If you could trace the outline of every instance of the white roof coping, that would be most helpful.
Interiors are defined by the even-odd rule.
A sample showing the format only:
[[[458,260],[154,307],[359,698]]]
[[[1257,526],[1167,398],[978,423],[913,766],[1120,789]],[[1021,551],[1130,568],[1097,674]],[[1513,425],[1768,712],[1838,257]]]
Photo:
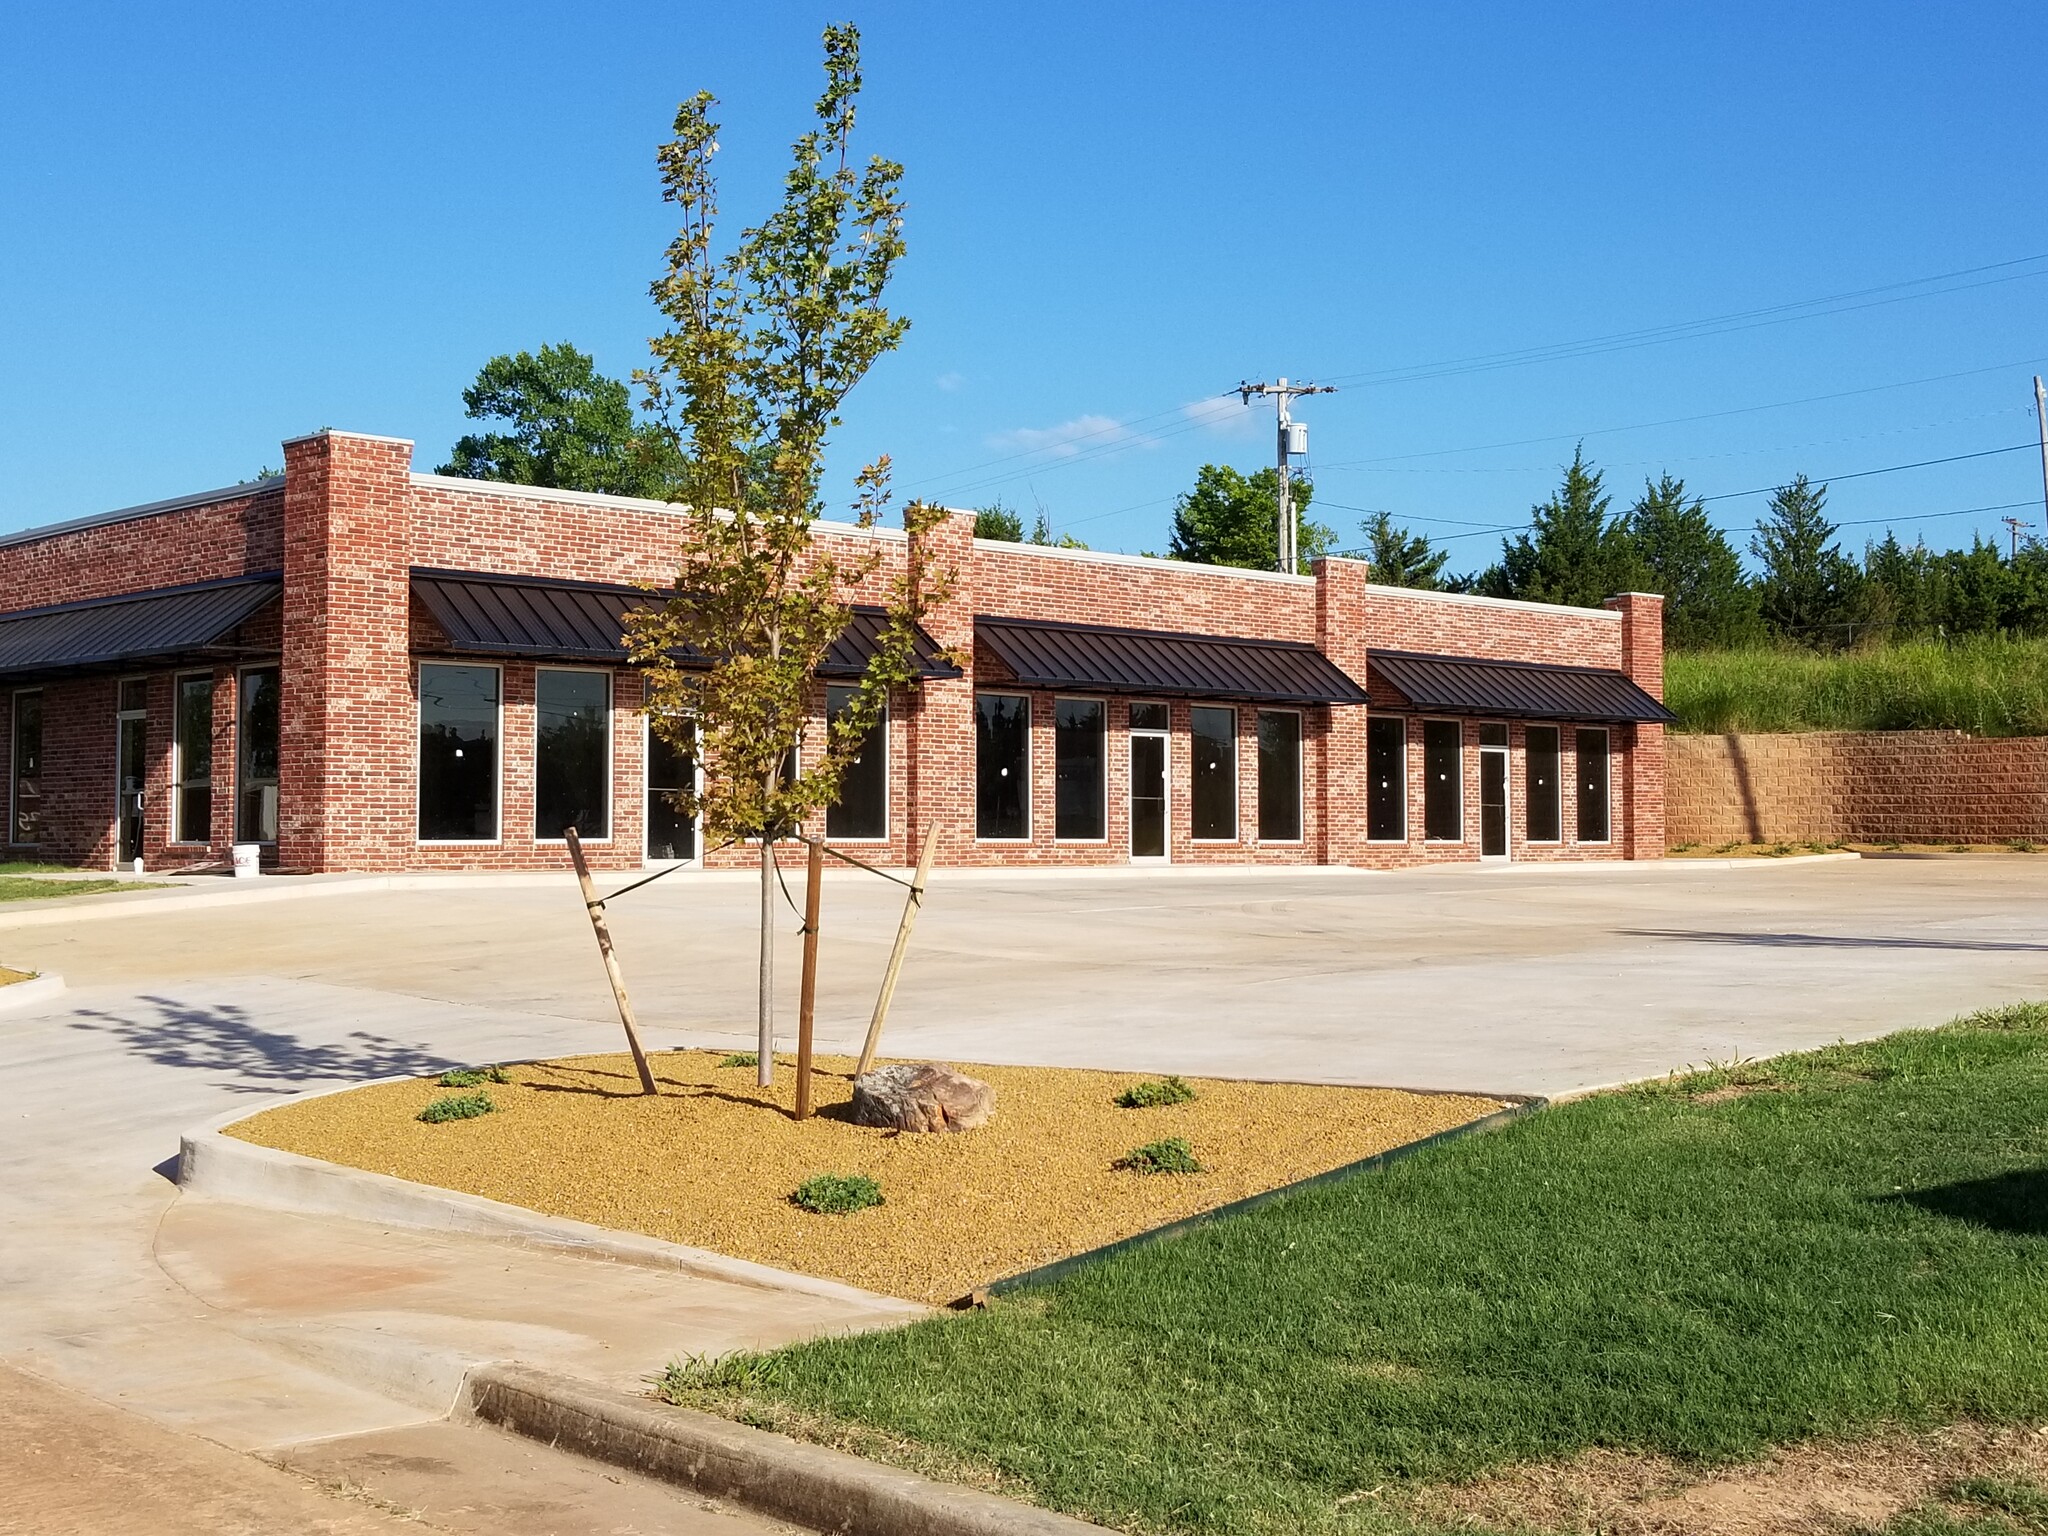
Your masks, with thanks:
[[[343,437],[356,440],[414,447],[416,443],[414,439],[333,428],[322,428],[315,431],[299,434],[283,440],[283,445],[309,441],[324,437]]]
[[[603,508],[659,513],[679,517],[690,516],[693,510],[687,503],[536,486],[482,479],[415,472],[409,477],[416,486],[452,489],[471,493]],[[835,536],[902,540],[907,537],[902,530],[880,527],[865,529],[855,524],[820,518],[810,524],[815,531]]]
[[[0,535],[0,548],[40,540],[91,528],[168,513],[217,502],[246,497],[284,487],[284,476],[274,476],[218,489],[190,494],[89,515],[57,523],[37,526]]]
[[[1368,583],[1366,590],[1371,593],[1445,603],[1499,608],[1553,614],[1565,614],[1604,619],[1620,622],[1624,615],[1613,609],[1542,603],[1472,594],[1450,593],[1417,588]]]
[[[1316,582],[1314,577],[1240,567],[1213,565],[1172,559],[1164,557],[1067,548],[1023,542],[977,538],[972,542],[977,550],[1022,552],[1030,555],[1097,563],[1169,569],[1313,588]]]

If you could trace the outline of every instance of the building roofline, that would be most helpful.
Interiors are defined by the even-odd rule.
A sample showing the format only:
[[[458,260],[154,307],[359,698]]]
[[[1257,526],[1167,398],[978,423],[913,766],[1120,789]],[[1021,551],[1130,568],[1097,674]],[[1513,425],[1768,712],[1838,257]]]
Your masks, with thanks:
[[[1155,556],[1075,549],[1013,541],[976,538],[973,543],[976,550],[1020,552],[1033,556],[1098,563],[1165,569],[1239,578],[1312,588],[1317,584],[1314,577],[1240,567],[1213,565]]]
[[[0,535],[0,548],[38,541],[96,527],[168,513],[208,504],[248,497],[284,488],[283,476],[273,476],[231,486],[98,513],[57,523],[36,526]]]
[[[449,476],[413,471],[409,480],[417,486],[599,508],[659,513],[679,517],[690,516],[693,509],[686,503],[454,476]],[[813,529],[830,535],[902,540],[907,537],[902,530],[878,527],[863,530],[858,525],[820,518],[813,521]]]
[[[1373,583],[1368,583],[1366,589],[1369,593],[1460,605],[1468,605],[1553,614],[1565,614],[1620,622],[1623,616],[1618,610],[1543,603],[1473,594],[1451,593]]]

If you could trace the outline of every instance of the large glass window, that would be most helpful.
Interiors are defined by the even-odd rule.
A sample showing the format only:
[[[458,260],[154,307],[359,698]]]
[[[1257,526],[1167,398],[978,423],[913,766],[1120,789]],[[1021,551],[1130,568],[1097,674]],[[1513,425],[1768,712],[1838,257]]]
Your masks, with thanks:
[[[610,675],[600,671],[541,669],[536,672],[535,837],[559,840],[572,825],[584,839],[602,840],[609,837],[610,721]]]
[[[420,667],[420,739],[418,801],[418,837],[423,841],[495,841],[499,834],[498,755],[500,675],[496,667],[428,664]]]
[[[236,820],[235,837],[239,842],[275,843],[278,827],[280,714],[279,668],[263,666],[240,673],[237,724]]]
[[[1262,710],[1258,717],[1258,834],[1261,841],[1298,842],[1302,836],[1302,715],[1296,710]]]
[[[1582,843],[1603,843],[1610,840],[1610,801],[1609,736],[1606,729],[1581,729],[1576,732],[1577,775],[1579,788],[1577,840]]]
[[[839,799],[827,809],[826,828],[828,838],[852,840],[882,840],[888,836],[888,795],[887,712],[879,716],[862,741],[858,752],[841,777]],[[828,714],[836,721],[851,705],[859,690],[846,685],[827,687]]]
[[[213,760],[212,729],[213,679],[209,676],[186,676],[177,678],[173,741],[174,749],[173,842],[206,843],[210,841]]]
[[[1561,836],[1560,730],[1555,726],[1530,725],[1525,732],[1525,779],[1526,835],[1529,842],[1558,842]]]
[[[1367,834],[1370,841],[1406,841],[1406,743],[1405,720],[1398,716],[1372,716],[1368,722]]]
[[[1432,841],[1462,841],[1462,725],[1455,721],[1430,720],[1424,722],[1424,807],[1425,837]]]
[[[694,722],[666,722],[660,730],[651,719],[647,726],[646,785],[646,857],[652,861],[687,861],[697,857],[695,816],[686,813],[677,796],[696,792],[695,731]],[[669,738],[672,730],[682,738],[681,745]]]
[[[1237,836],[1236,711],[1230,708],[1198,707],[1191,709],[1192,785],[1192,838],[1198,841],[1234,841]]]
[[[1097,841],[1106,839],[1106,704],[1100,700],[1060,699],[1055,701],[1055,837],[1064,840]]]
[[[10,770],[10,842],[19,845],[36,845],[41,839],[42,693],[34,689],[13,694]]]
[[[977,772],[977,837],[994,840],[1022,840],[1030,837],[1030,699],[1026,695],[983,693],[976,696]]]

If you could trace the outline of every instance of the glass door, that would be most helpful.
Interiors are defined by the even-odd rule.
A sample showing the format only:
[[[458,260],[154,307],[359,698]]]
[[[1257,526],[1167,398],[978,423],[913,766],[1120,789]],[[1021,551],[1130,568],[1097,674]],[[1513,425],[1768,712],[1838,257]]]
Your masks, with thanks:
[[[1485,858],[1506,858],[1509,854],[1509,811],[1508,800],[1509,754],[1506,749],[1482,746],[1480,754],[1480,804],[1481,856]]]
[[[646,732],[645,773],[645,858],[648,863],[677,863],[694,861],[698,856],[697,820],[679,808],[673,796],[679,791],[694,792],[697,787],[697,765],[693,752],[679,748],[654,730],[650,721]]]
[[[1168,855],[1168,736],[1165,732],[1133,731],[1130,737],[1131,784],[1130,797],[1131,855],[1133,859],[1165,859]]]
[[[117,716],[117,803],[116,807],[117,861],[132,867],[140,862],[143,852],[143,821],[148,755],[147,748],[146,681],[139,678],[120,682]]]

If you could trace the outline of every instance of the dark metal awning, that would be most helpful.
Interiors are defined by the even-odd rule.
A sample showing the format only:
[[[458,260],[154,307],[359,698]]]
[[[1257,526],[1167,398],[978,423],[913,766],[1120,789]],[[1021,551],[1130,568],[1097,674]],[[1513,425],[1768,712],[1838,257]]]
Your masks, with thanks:
[[[1371,676],[1391,688],[1416,709],[1501,717],[1618,723],[1675,721],[1676,716],[1626,675],[1614,669],[1542,663],[1483,660],[1417,653],[1373,650],[1368,658]]]
[[[30,609],[0,615],[0,676],[85,670],[128,663],[192,656],[219,645],[232,630],[278,597],[283,587],[280,575],[269,573]]]
[[[976,634],[1024,685],[1125,694],[1226,698],[1302,704],[1356,704],[1366,702],[1366,692],[1311,644],[982,616],[975,619]]]
[[[449,648],[456,653],[625,664],[629,656],[623,643],[626,613],[665,601],[665,595],[638,587],[414,568],[410,586],[449,639]],[[832,644],[817,674],[826,677],[859,677],[865,672],[887,620],[883,609],[856,604],[849,627]],[[960,669],[940,659],[938,644],[920,628],[914,645],[921,677],[959,677]],[[703,660],[691,650],[678,657],[684,665]]]

